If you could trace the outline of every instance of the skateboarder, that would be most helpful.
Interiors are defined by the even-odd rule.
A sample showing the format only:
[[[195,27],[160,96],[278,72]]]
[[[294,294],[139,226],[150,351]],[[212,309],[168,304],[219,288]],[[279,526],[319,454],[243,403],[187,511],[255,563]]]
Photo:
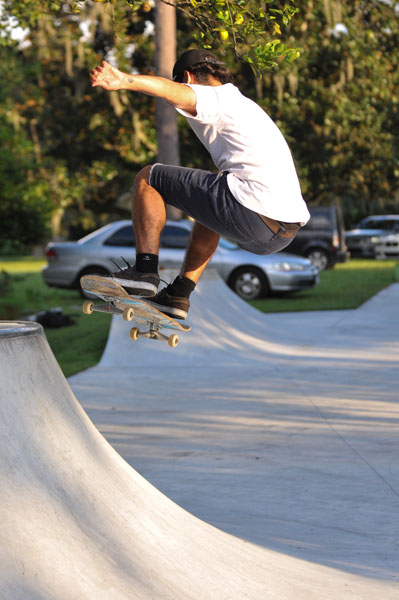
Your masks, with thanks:
[[[132,295],[153,296],[150,301],[158,309],[175,318],[185,319],[189,309],[189,297],[217,247],[221,235],[233,240],[242,248],[256,254],[269,254],[283,249],[291,242],[299,228],[309,220],[309,213],[302,197],[299,183],[291,154],[282,133],[263,109],[246,97],[232,84],[230,74],[222,63],[207,50],[195,49],[183,52],[173,68],[173,81],[157,76],[129,75],[104,62],[90,73],[92,86],[100,86],[108,90],[129,90],[165,99],[186,117],[193,130],[209,152],[219,172],[215,173],[202,170],[160,164],[148,165],[139,172],[134,181],[132,212],[136,241],[136,265],[114,273],[110,277],[125,288]],[[158,257],[160,236],[166,220],[166,205],[173,205],[195,220],[180,276],[159,292]]]

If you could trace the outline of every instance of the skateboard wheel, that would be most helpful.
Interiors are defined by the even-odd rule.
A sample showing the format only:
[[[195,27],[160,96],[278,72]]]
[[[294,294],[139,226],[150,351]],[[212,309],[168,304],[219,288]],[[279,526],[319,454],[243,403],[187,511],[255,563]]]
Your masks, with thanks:
[[[86,300],[83,304],[83,305],[82,309],[84,314],[88,314],[88,315],[93,313],[93,302],[88,300]]]
[[[125,307],[123,311],[123,319],[127,321],[131,321],[132,320],[134,316],[134,312],[132,308],[130,307]]]
[[[131,328],[130,333],[130,339],[137,341],[139,338],[139,332],[140,332],[139,328]]]
[[[173,348],[174,348],[178,345],[179,341],[178,335],[174,334],[173,334],[169,336],[168,341],[168,345]]]

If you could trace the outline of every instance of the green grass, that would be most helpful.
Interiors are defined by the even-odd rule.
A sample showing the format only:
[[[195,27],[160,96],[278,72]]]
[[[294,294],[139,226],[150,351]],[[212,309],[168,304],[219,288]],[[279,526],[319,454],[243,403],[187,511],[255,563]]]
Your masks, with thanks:
[[[61,307],[64,315],[70,315],[74,321],[74,325],[58,328],[44,328],[47,338],[56,358],[67,377],[96,364],[100,359],[107,339],[110,322],[109,316],[97,312],[89,317],[83,314],[81,309],[83,300],[77,290],[65,290],[48,287],[43,281],[40,272],[46,261],[35,257],[24,257],[17,259],[0,260],[0,320],[22,320],[29,315],[45,310]]]
[[[316,310],[334,310],[353,309],[358,307],[382,289],[398,279],[398,267],[396,261],[379,261],[372,259],[353,259],[346,263],[336,265],[333,269],[320,273],[320,282],[314,289],[276,297],[272,296],[264,299],[252,301],[251,304],[262,312],[290,312]]]
[[[65,315],[70,315],[74,321],[73,325],[55,329],[46,328],[45,332],[51,347],[65,375],[69,376],[96,364],[99,360],[105,347],[111,320],[108,315],[95,313],[89,317],[81,312],[82,300],[77,291],[50,288],[44,284],[40,272],[45,263],[44,259],[32,257],[0,259],[0,320],[22,320],[29,315],[44,310],[61,307]],[[399,265],[393,261],[359,260],[338,265],[333,269],[320,274],[320,284],[311,290],[254,301],[250,303],[262,312],[289,312],[294,311],[347,309],[356,308],[386,286],[399,279]]]

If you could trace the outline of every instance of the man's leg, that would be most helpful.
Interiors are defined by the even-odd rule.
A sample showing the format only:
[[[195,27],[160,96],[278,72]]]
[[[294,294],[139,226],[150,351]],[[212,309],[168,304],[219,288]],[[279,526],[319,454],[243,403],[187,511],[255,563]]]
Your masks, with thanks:
[[[151,164],[141,170],[136,177],[133,187],[132,216],[136,240],[136,253],[148,253],[158,255],[160,236],[166,221],[166,210],[165,203],[162,197],[154,188],[149,185],[149,177]]]
[[[189,279],[195,283],[197,283],[199,279],[215,251],[219,243],[220,235],[197,222],[195,222],[193,227],[191,236],[182,268],[181,275]]]
[[[194,290],[197,282],[216,249],[220,238],[218,234],[195,221],[192,231],[181,273],[173,282],[163,289],[154,297],[150,299],[150,303],[163,312],[175,318],[182,319],[186,318],[190,305],[189,297]]]
[[[138,250],[144,252],[156,252],[159,233],[155,240],[150,237],[151,232],[144,234],[146,225],[150,219],[155,218],[152,228],[153,233],[157,231],[157,224],[164,225],[164,221],[160,218],[164,211],[163,201],[182,210],[193,217],[195,221],[180,275],[170,284],[151,299],[151,303],[165,313],[176,318],[186,318],[189,307],[189,297],[201,275],[217,247],[219,240],[219,234],[227,234],[230,223],[225,224],[225,205],[219,193],[220,176],[203,170],[156,164],[151,171],[151,177],[145,170],[135,184],[135,196],[133,217],[136,224]]]
[[[149,185],[149,177],[151,166],[147,166],[139,172],[134,181],[133,190],[132,215],[136,241],[136,264],[132,267],[113,273],[110,277],[119,284],[123,286],[126,291],[132,295],[152,296],[156,294],[159,285],[158,264],[159,241],[161,233],[166,221],[166,208],[163,198],[154,188]]]

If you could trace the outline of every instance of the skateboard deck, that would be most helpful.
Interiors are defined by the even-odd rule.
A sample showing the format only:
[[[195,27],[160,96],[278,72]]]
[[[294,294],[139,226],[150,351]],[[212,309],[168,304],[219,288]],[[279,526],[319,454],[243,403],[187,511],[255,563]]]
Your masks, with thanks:
[[[95,295],[104,302],[99,304],[92,300],[86,300],[83,305],[83,312],[88,315],[97,312],[122,315],[125,321],[135,320],[139,324],[147,325],[150,329],[144,330],[134,326],[130,331],[130,338],[135,341],[142,337],[167,341],[170,347],[176,347],[179,341],[178,335],[174,334],[167,336],[160,329],[168,329],[186,332],[191,331],[191,326],[180,322],[166,315],[151,305],[142,297],[137,296],[132,297],[118,284],[110,279],[94,275],[85,275],[79,280],[83,291]]]

